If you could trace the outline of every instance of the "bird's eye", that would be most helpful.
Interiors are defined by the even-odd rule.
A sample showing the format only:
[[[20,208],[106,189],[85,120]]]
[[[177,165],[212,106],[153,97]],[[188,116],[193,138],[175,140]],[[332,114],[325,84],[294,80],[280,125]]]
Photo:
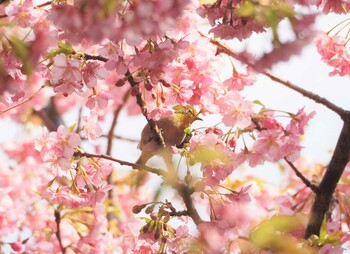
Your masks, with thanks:
[[[186,112],[186,114],[193,114],[193,111],[191,109],[187,109]]]

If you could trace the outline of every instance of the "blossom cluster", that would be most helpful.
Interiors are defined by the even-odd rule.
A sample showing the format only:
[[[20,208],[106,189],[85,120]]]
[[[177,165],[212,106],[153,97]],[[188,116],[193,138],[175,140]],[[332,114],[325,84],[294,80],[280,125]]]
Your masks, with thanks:
[[[324,12],[345,13],[350,5],[345,1],[316,0],[274,1],[210,0],[206,1],[184,0],[134,0],[122,1],[96,0],[53,1],[38,4],[33,0],[0,1],[0,117],[6,117],[23,126],[26,134],[22,143],[17,142],[0,146],[8,160],[3,163],[0,155],[0,252],[31,253],[239,253],[248,248],[257,253],[267,250],[289,253],[267,242],[259,243],[259,232],[264,232],[287,242],[293,253],[301,253],[299,248],[316,250],[321,247],[320,253],[341,253],[340,243],[346,244],[350,238],[342,226],[349,226],[347,188],[349,165],[345,171],[344,184],[338,187],[326,226],[328,240],[322,233],[317,241],[306,244],[300,233],[306,226],[299,223],[311,207],[312,192],[294,175],[288,172],[282,187],[278,189],[251,175],[246,168],[261,165],[267,162],[277,163],[286,162],[295,163],[317,183],[324,167],[313,168],[298,161],[302,147],[301,139],[314,112],[306,113],[303,108],[293,113],[266,108],[261,102],[247,100],[245,95],[255,84],[259,72],[272,67],[276,62],[288,60],[292,54],[297,54],[313,37],[312,27],[316,14],[302,15],[294,5],[315,6]],[[179,159],[178,163],[160,169],[136,164],[118,156],[128,150],[127,156],[134,155],[128,143],[136,140],[118,135],[124,124],[122,117],[125,109],[128,116],[143,113],[149,122],[173,115],[173,105],[190,105],[198,109],[204,118],[215,117],[219,123],[213,126],[205,121],[200,128],[189,127],[184,130],[186,137],[182,143],[170,148],[174,161]],[[339,37],[323,36],[316,44],[323,60],[335,69],[331,74],[348,75],[348,53],[345,41]],[[222,44],[220,40],[236,39],[240,42],[248,39],[255,33],[263,33],[272,30],[272,51],[257,59],[246,52],[236,53]],[[291,42],[282,42],[279,37],[279,24],[286,17],[296,38]],[[285,222],[286,218],[299,226],[290,230],[276,228],[274,220]],[[204,18],[210,22],[209,35],[215,35],[212,39],[203,33],[200,23]],[[225,54],[241,62],[228,64]],[[232,75],[222,75],[229,65],[232,69]],[[193,232],[192,222],[196,224],[196,233]],[[125,126],[130,133],[134,126]],[[125,165],[112,164],[107,159]],[[343,235],[335,233],[343,229]],[[168,156],[166,147],[164,157]]]
[[[340,36],[330,36],[326,34],[317,39],[316,43],[318,52],[322,56],[322,60],[327,64],[333,68],[333,71],[328,74],[332,76],[337,75],[344,76],[349,75],[349,66],[350,61],[349,56],[349,51],[346,46],[346,40]]]
[[[107,192],[111,187],[107,185],[103,187],[103,177],[107,176],[111,173],[111,169],[110,165],[102,160],[76,160],[74,156],[75,149],[81,144],[80,136],[76,133],[69,130],[61,125],[56,132],[47,133],[44,129],[40,138],[36,144],[36,148],[40,153],[42,159],[51,179],[48,183],[43,183],[42,190],[43,197],[49,199],[52,203],[63,204],[71,208],[89,206],[93,206],[97,203],[101,203],[105,200]]]

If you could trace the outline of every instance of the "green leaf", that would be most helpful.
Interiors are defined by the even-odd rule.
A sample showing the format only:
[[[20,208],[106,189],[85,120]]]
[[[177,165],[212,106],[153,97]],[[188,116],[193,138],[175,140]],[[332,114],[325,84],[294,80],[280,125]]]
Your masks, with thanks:
[[[263,107],[265,107],[265,106],[262,102],[258,100],[254,100],[253,103],[259,105]]]
[[[327,236],[326,221],[326,217],[324,217],[320,230],[319,239],[323,239]]]
[[[295,17],[295,13],[294,9],[290,6],[286,4],[281,4],[283,5],[278,5],[274,8],[277,13],[278,13],[283,17],[293,18]]]
[[[236,14],[239,16],[244,17],[250,17],[254,16],[256,12],[255,7],[255,6],[252,2],[246,1],[244,3],[240,5],[240,7],[236,10]]]
[[[218,148],[214,147],[202,146],[204,147],[199,147],[195,149],[195,150],[192,154],[191,152],[190,164],[194,164],[198,162],[202,163],[207,164],[211,163],[215,161],[218,161],[224,164],[226,164],[230,161],[228,161],[228,157],[220,150]]]
[[[102,11],[103,17],[107,17],[113,12],[120,2],[121,1],[111,0],[105,0]]]
[[[68,129],[70,133],[73,133],[76,126],[76,123],[75,123],[68,128]]]
[[[53,58],[54,57],[62,53],[66,55],[69,55],[76,52],[74,48],[73,48],[71,44],[61,41],[57,42],[58,48],[51,51],[47,54],[47,59]]]
[[[304,229],[303,224],[300,218],[295,216],[281,215],[277,215],[262,222],[255,227],[252,231],[250,235],[250,239],[252,243],[256,245],[262,249],[268,248],[279,253],[287,253],[294,254],[311,253],[306,249],[297,245],[295,238],[291,235],[289,235],[292,231]]]
[[[318,241],[318,244],[322,246],[327,245],[325,244],[337,245],[341,244],[342,232],[340,231],[336,232],[332,234],[327,234],[326,222],[326,216],[323,221],[321,226],[320,233]]]
[[[184,133],[188,135],[191,135],[192,130],[190,126],[186,128],[185,127]]]
[[[29,58],[30,54],[30,48],[27,43],[20,39],[16,37],[11,37],[9,40],[9,42],[12,48],[13,53],[14,53],[19,60],[21,60],[22,64],[22,69],[21,69],[24,74],[29,75],[31,74],[32,70],[33,69],[32,64]]]
[[[278,16],[276,12],[268,8],[266,8],[265,12],[265,16],[267,24],[267,25],[271,27],[273,34],[274,40],[277,41],[278,41],[278,33],[277,31],[279,20]]]

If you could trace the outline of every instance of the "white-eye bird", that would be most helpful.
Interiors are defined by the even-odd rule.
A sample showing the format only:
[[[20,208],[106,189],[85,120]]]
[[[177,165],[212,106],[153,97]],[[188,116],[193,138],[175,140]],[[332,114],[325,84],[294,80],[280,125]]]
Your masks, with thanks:
[[[173,106],[174,112],[171,116],[162,118],[158,121],[156,123],[161,131],[166,147],[175,146],[180,145],[184,140],[186,136],[185,129],[189,127],[194,121],[199,120],[203,120],[197,116],[199,114],[193,106],[189,105],[184,106],[180,105]],[[170,152],[165,150],[157,139],[155,135],[151,129],[149,124],[146,124],[142,131],[141,135],[141,139],[139,143],[138,147],[142,152],[139,158],[136,162],[136,164],[144,165],[149,159],[156,155],[162,155],[164,156],[163,152],[170,154]]]

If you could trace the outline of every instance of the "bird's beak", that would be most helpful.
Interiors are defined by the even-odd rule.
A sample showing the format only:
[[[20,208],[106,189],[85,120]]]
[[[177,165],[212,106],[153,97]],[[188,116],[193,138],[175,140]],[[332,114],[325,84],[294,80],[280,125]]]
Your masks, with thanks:
[[[203,119],[201,119],[198,115],[204,112],[206,110],[203,108],[202,107],[196,116],[195,120],[198,120],[203,121]]]
[[[199,116],[198,118],[198,114],[195,119],[196,120],[204,121],[203,120],[203,118],[202,120]]]

